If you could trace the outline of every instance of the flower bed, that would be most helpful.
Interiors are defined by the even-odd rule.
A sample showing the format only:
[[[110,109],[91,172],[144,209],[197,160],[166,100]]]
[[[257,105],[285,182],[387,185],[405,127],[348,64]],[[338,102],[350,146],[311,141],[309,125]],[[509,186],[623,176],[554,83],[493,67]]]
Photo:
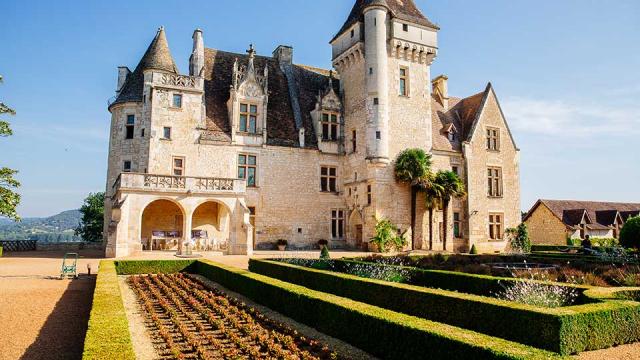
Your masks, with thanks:
[[[220,291],[206,288],[202,282],[190,276],[182,274],[145,276],[138,275],[129,278],[129,283],[141,301],[141,305],[150,322],[153,340],[164,344],[158,348],[161,356],[182,359],[190,358],[209,359],[236,358],[267,359],[273,358],[284,359],[331,359],[339,358],[326,347],[316,341],[304,337],[291,328],[266,317],[235,299],[229,297]]]
[[[585,291],[584,296],[588,303],[583,305],[548,308],[523,304],[480,296],[364,278],[330,271],[307,268],[281,262],[252,259],[249,264],[251,271],[303,286],[415,316],[468,329],[564,354],[570,354],[588,350],[595,350],[640,340],[640,302],[618,300],[620,296],[591,296],[592,289]],[[455,286],[478,290],[496,283],[500,278],[449,272],[421,270],[435,282],[451,287]],[[505,279],[515,283],[523,280]]]

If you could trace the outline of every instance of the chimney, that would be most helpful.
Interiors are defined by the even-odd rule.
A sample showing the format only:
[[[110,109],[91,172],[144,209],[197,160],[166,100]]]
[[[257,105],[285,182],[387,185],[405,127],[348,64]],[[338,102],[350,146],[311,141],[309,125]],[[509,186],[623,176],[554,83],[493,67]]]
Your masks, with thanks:
[[[283,45],[279,45],[273,52],[273,58],[277,59],[280,64],[286,64],[291,65],[293,61],[293,48],[290,46]]]
[[[119,95],[125,83],[128,76],[131,72],[126,66],[119,66],[118,69],[118,79],[116,93]]]
[[[204,44],[202,30],[196,29],[193,34],[193,49],[192,54],[190,58],[189,65],[189,70],[190,76],[201,76],[202,71],[204,67],[205,60],[204,49]]]
[[[445,110],[448,110],[449,106],[448,86],[447,81],[448,83],[448,77],[444,75],[440,75],[432,80],[432,88],[433,94],[436,98],[438,102],[442,105]]]

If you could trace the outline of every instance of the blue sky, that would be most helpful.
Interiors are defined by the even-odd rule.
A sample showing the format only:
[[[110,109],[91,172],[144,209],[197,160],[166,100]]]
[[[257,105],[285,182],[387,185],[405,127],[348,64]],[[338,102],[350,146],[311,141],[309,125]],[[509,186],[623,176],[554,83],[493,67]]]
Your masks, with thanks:
[[[6,80],[0,87],[0,99],[17,110],[17,116],[3,118],[12,122],[16,136],[0,140],[0,165],[19,169],[23,201],[19,209],[22,216],[44,216],[80,206],[87,193],[104,190],[110,117],[105,104],[114,94],[118,64],[134,68],[159,26],[165,25],[172,52],[181,71],[186,73],[192,33],[196,27],[203,28],[206,47],[242,52],[253,42],[260,54],[267,55],[280,43],[294,46],[296,63],[330,68],[330,48],[328,42],[346,18],[353,2],[348,0],[298,1],[291,0],[143,1],[0,1],[0,72]],[[537,198],[567,198],[640,202],[640,150],[640,2],[633,0],[554,0],[538,1],[488,0],[416,0],[422,11],[442,28],[439,35],[440,54],[433,66],[433,75],[444,73],[450,77],[449,92],[455,96],[467,96],[483,90],[488,80],[493,83],[521,150],[522,209],[528,209]]]

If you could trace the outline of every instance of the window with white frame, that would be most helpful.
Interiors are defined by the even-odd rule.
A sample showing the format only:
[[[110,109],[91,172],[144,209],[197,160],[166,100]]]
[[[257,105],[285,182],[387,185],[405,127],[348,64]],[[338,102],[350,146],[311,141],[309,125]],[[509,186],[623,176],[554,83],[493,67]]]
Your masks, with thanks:
[[[338,119],[338,114],[334,113],[326,112],[322,114],[322,122],[321,120],[322,128],[322,141],[338,141],[339,126]]]
[[[238,163],[238,179],[245,179],[248,187],[256,187],[257,162],[257,158],[255,155],[241,154],[240,153]]]
[[[503,225],[504,215],[500,213],[489,213],[489,240],[503,240],[503,231],[504,227]]]
[[[240,103],[240,132],[255,134],[257,133],[257,127],[258,109],[257,105],[250,104],[246,103]]]
[[[173,157],[173,165],[172,163],[173,171],[173,175],[176,176],[184,176],[185,174],[185,158],[183,157]]]
[[[488,178],[488,197],[502,197],[503,192],[502,175],[502,169],[497,167],[489,167],[487,172]]]

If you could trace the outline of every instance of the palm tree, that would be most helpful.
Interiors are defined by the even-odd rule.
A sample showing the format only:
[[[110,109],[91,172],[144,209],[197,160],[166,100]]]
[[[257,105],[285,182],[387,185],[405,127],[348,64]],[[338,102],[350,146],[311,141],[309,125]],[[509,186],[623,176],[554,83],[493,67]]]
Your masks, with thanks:
[[[441,171],[436,174],[434,183],[438,185],[442,190],[441,197],[443,208],[443,249],[446,250],[447,244],[448,220],[448,210],[449,204],[452,198],[461,197],[466,195],[464,183],[456,173],[451,171]]]
[[[430,173],[431,160],[431,156],[421,149],[408,149],[400,153],[396,161],[395,168],[395,176],[397,181],[404,183],[409,184],[411,191],[411,248],[415,250],[415,233],[416,211],[417,194],[423,186]]]
[[[442,193],[443,189],[442,186],[434,181],[436,179],[431,179],[431,181],[426,185],[424,189],[425,197],[425,205],[428,210],[429,214],[429,250],[433,250],[433,213],[434,209],[440,205],[442,200]]]

